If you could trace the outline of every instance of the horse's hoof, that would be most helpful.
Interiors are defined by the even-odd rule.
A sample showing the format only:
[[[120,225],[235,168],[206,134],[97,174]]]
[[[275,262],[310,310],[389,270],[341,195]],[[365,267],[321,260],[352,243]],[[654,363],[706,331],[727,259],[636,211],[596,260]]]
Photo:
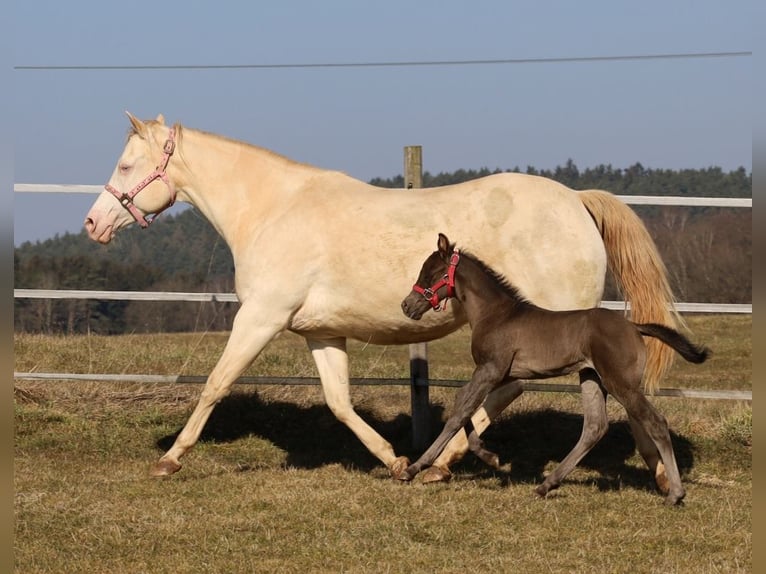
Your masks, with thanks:
[[[452,475],[448,468],[437,466],[431,466],[422,473],[422,481],[424,484],[440,482],[447,482],[451,479]]]
[[[181,464],[175,461],[169,459],[161,458],[150,471],[150,476],[155,477],[162,477],[169,476],[180,470]]]
[[[666,474],[664,465],[660,461],[657,465],[655,473],[655,478],[656,484],[660,492],[665,495],[668,495],[670,491],[670,484]]]
[[[391,476],[394,480],[400,480],[409,481],[413,477],[405,477],[403,476],[406,470],[409,466],[410,462],[408,458],[403,456],[400,456],[393,462],[389,469]]]

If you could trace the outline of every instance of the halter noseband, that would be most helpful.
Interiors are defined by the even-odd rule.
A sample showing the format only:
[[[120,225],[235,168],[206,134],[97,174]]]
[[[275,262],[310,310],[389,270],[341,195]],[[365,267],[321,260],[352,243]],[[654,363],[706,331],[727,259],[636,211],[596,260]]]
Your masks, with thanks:
[[[163,159],[153,172],[140,182],[130,191],[126,193],[122,193],[109,184],[105,185],[105,190],[115,196],[123,207],[128,210],[142,228],[148,227],[160,213],[174,204],[176,197],[176,191],[169,179],[167,175],[166,170],[169,160],[175,149],[175,129],[171,127],[168,137],[163,146]],[[156,179],[160,179],[167,185],[170,195],[170,200],[168,204],[156,212],[150,219],[146,219],[145,217],[133,202],[135,196]]]
[[[459,252],[456,248],[451,255],[447,272],[435,284],[428,288],[424,288],[415,284],[412,289],[423,296],[431,305],[435,312],[441,311],[446,308],[447,300],[455,295],[455,270],[460,258]],[[438,290],[445,286],[447,287],[447,293],[443,300],[439,299]]]

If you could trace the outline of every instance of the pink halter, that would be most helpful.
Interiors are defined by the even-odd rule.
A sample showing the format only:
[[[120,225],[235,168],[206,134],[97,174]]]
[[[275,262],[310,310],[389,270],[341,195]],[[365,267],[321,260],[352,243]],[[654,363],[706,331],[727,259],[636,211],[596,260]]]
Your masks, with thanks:
[[[128,210],[142,228],[148,227],[160,213],[174,204],[176,197],[176,192],[174,187],[167,176],[166,170],[169,160],[175,149],[175,129],[171,127],[168,138],[163,147],[163,159],[154,171],[127,193],[122,193],[109,184],[105,185],[105,190],[115,196],[123,207]],[[168,204],[159,210],[148,221],[145,217],[133,202],[135,196],[156,179],[160,179],[167,185],[170,195],[170,200]]]

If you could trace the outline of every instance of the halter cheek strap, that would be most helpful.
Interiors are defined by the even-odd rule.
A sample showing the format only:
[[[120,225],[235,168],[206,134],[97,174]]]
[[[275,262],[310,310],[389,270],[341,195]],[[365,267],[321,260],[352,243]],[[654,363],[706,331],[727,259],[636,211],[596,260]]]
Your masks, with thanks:
[[[423,296],[431,305],[436,312],[446,309],[447,300],[455,295],[455,270],[460,258],[459,252],[456,248],[451,255],[447,271],[442,278],[429,288],[424,288],[415,284],[412,289]],[[445,286],[447,287],[447,293],[443,300],[439,298],[438,290]]]
[[[166,170],[169,160],[175,149],[175,129],[171,127],[168,138],[163,147],[163,158],[161,162],[152,173],[151,173],[127,193],[122,193],[109,184],[105,185],[105,190],[115,196],[123,207],[128,210],[140,226],[144,228],[148,227],[160,213],[174,204],[176,197],[176,191],[167,175]],[[169,204],[159,210],[150,218],[146,219],[144,215],[137,207],[133,201],[136,195],[156,179],[160,179],[165,183],[168,188],[170,196]]]

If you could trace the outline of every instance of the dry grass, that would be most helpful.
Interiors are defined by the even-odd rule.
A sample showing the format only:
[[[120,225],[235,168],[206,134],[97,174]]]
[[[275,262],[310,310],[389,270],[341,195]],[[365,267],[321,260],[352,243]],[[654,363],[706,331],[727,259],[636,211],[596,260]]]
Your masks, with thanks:
[[[611,432],[549,500],[535,500],[531,488],[576,441],[581,423],[579,396],[526,393],[486,432],[487,444],[500,454],[504,468],[493,472],[470,458],[457,466],[455,480],[443,486],[397,485],[351,433],[337,422],[323,403],[319,387],[242,386],[216,408],[199,444],[185,457],[182,471],[168,480],[150,480],[145,473],[183,425],[201,388],[197,385],[19,382],[15,384],[15,559],[17,572],[418,572],[513,571],[586,572],[748,572],[752,570],[752,409],[749,403],[668,398],[652,399],[671,422],[676,452],[688,492],[684,508],[665,508],[634,448],[620,408],[610,401]],[[16,370],[135,373],[204,374],[212,367],[226,339],[226,334],[62,338],[16,335]],[[665,386],[722,389],[752,389],[749,317],[689,317],[695,336],[715,349],[714,358],[704,366],[676,365]],[[408,389],[404,387],[352,387],[356,409],[402,453],[411,455]],[[302,341],[285,335],[261,356],[249,374],[315,376],[315,370]],[[407,377],[407,348],[385,348],[351,344],[353,377]],[[434,378],[466,378],[471,370],[465,331],[430,346],[431,373]],[[432,387],[433,417],[442,417],[451,404],[454,390]]]

